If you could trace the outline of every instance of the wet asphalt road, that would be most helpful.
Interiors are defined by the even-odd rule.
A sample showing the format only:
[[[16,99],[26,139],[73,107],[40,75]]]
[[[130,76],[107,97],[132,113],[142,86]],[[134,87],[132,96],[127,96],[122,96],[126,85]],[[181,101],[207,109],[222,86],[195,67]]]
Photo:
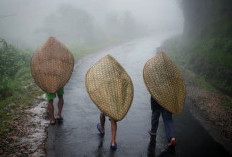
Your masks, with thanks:
[[[150,128],[150,119],[151,115],[150,102],[150,96],[144,84],[142,74],[143,67],[146,61],[155,55],[156,47],[159,47],[163,41],[171,36],[170,34],[161,34],[153,37],[149,37],[137,40],[100,52],[90,55],[80,60],[76,64],[75,69],[70,80],[65,88],[63,115],[64,121],[54,126],[49,126],[48,131],[48,138],[46,144],[47,157],[127,157],[162,156],[195,157],[223,157],[230,156],[221,145],[215,142],[207,132],[191,114],[188,107],[188,99],[186,102],[183,114],[179,116],[174,116],[175,128],[175,132],[178,144],[175,155],[171,155],[164,151],[166,144],[166,140],[162,118],[160,118],[160,123],[158,131],[157,141],[155,145],[150,145],[150,137],[147,132]],[[110,122],[106,120],[105,133],[104,138],[100,137],[96,128],[96,124],[99,123],[99,110],[91,101],[86,91],[85,84],[85,75],[88,69],[106,54],[110,54],[117,59],[129,74],[134,84],[134,99],[131,107],[126,117],[118,123],[117,139],[118,147],[117,151],[110,151],[110,144],[111,136],[110,127]]]

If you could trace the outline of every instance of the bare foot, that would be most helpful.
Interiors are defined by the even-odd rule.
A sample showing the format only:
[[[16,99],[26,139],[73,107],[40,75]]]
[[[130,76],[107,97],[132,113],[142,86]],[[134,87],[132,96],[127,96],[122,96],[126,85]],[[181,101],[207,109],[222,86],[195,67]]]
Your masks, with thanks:
[[[53,125],[57,124],[56,123],[56,120],[54,119],[55,120],[50,120],[50,124]]]

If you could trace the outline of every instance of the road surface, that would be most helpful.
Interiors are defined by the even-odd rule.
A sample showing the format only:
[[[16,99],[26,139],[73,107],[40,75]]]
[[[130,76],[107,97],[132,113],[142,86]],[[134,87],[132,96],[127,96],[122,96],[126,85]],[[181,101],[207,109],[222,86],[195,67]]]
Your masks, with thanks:
[[[54,126],[49,126],[48,131],[48,138],[46,144],[47,157],[107,157],[111,156],[116,157],[134,157],[157,156],[170,156],[165,150],[166,144],[166,140],[162,118],[160,118],[160,125],[159,125],[156,145],[150,145],[150,135],[147,133],[150,128],[151,109],[150,106],[150,96],[145,86],[142,75],[143,67],[146,61],[155,55],[156,48],[159,47],[164,40],[170,37],[170,34],[161,34],[156,36],[139,39],[117,46],[113,48],[92,54],[76,62],[75,69],[70,80],[65,88],[63,115],[64,121]],[[85,84],[85,74],[90,67],[107,54],[111,54],[123,66],[130,76],[134,85],[134,99],[131,107],[126,117],[118,123],[117,139],[118,147],[117,151],[110,151],[110,144],[111,136],[110,127],[110,123],[107,119],[104,139],[100,137],[96,128],[97,123],[99,123],[99,110],[90,99],[86,91]],[[221,145],[215,142],[211,136],[207,132],[191,114],[188,107],[188,100],[186,100],[183,114],[179,116],[174,116],[175,128],[175,132],[178,144],[176,150],[176,154],[171,156],[186,157],[220,157],[230,156]]]

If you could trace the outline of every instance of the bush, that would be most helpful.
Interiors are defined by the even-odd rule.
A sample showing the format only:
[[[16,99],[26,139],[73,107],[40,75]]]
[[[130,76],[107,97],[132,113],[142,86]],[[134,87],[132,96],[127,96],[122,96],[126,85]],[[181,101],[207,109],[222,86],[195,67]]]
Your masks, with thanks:
[[[26,81],[32,78],[31,75],[30,71],[30,67],[28,66],[24,67],[22,67],[15,75],[14,79],[18,81],[22,81],[22,84],[25,80]]]
[[[208,82],[221,91],[229,95],[232,95],[232,56],[232,38],[227,37],[223,38],[216,38],[218,37],[208,39],[200,40],[187,39],[183,39],[180,37],[176,37],[171,39],[164,43],[163,47],[169,52],[170,57],[178,64],[194,72],[204,78]]]
[[[25,80],[30,78],[29,64],[30,64],[31,55],[18,49],[11,45],[8,45],[6,41],[4,39],[0,39],[0,88],[0,97],[1,99],[5,99],[5,98],[13,95],[14,90],[16,90],[20,89],[22,80]]]

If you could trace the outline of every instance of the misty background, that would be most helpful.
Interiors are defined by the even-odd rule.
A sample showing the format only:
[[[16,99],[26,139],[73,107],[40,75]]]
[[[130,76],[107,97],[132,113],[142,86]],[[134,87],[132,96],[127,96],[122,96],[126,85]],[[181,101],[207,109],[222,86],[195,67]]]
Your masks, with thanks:
[[[187,83],[190,87],[188,93],[188,97],[206,116],[206,120],[212,120],[214,125],[221,128],[224,137],[232,141],[232,64],[232,0],[55,0],[0,0],[0,127],[0,157],[2,152],[6,153],[6,156],[14,156],[16,152],[22,152],[17,141],[14,145],[12,142],[16,139],[17,135],[24,135],[24,129],[20,133],[17,127],[22,126],[23,117],[25,117],[25,109],[31,108],[43,93],[35,83],[31,75],[30,68],[30,61],[37,48],[41,46],[51,36],[53,36],[63,43],[70,49],[76,61],[88,54],[102,50],[120,44],[133,40],[145,37],[148,41],[153,42],[149,36],[158,41],[160,36],[169,35],[170,37],[161,44],[159,48],[168,54],[173,61],[180,67]],[[138,40],[130,46],[140,46],[142,40]],[[14,120],[21,120],[16,123],[10,123]],[[141,56],[146,52],[141,51]],[[26,145],[22,144],[24,150]],[[15,127],[15,124],[20,124]]]
[[[34,49],[38,47],[47,40],[49,36],[53,36],[62,42],[68,45],[74,45],[78,46],[85,45],[97,45],[113,41],[123,41],[144,36],[153,35],[157,32],[170,30],[180,32],[183,30],[183,15],[177,1],[173,0],[90,0],[58,0],[60,1],[52,0],[47,1],[43,0],[16,0],[12,1],[6,0],[0,0],[0,38],[4,39],[8,42],[20,48],[32,48]]]

